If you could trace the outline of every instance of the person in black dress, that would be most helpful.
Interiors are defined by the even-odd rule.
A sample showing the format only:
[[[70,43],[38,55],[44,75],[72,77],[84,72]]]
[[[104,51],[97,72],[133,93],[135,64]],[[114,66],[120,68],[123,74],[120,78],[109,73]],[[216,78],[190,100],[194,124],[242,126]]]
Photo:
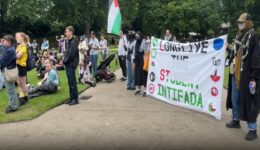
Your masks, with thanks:
[[[146,75],[144,69],[143,71],[144,61],[144,57],[146,49],[146,46],[145,41],[142,36],[141,34],[142,33],[138,31],[136,34],[136,43],[134,53],[134,59],[133,63],[135,70],[135,85],[137,90],[135,94],[136,95],[142,94],[141,93],[141,88],[142,86],[146,87],[146,82],[147,82],[145,77]],[[145,89],[144,90],[145,92]]]

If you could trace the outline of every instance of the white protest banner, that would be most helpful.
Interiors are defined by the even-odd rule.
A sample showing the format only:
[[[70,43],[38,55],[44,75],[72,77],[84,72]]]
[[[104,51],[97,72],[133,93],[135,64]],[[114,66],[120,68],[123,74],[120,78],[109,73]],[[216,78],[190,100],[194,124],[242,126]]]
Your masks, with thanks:
[[[227,40],[227,35],[213,39],[194,43],[175,43],[166,41],[152,37],[151,48],[147,86],[147,94],[152,96],[162,101],[182,107],[206,113],[214,116],[220,120],[221,118],[221,101],[224,75],[225,53],[225,44]]]

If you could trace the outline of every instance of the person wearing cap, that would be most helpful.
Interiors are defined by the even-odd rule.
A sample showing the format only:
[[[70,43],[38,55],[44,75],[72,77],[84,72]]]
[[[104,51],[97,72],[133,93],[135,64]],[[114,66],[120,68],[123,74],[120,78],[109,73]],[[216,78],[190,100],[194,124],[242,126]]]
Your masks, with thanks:
[[[95,76],[97,72],[97,66],[98,56],[99,42],[94,31],[91,31],[91,37],[88,44],[90,51],[90,59],[92,66],[92,75]]]
[[[226,108],[233,108],[233,119],[230,123],[226,124],[226,127],[231,128],[240,128],[239,120],[234,120],[238,118],[243,121],[246,121],[248,126],[249,131],[245,137],[245,139],[251,141],[257,139],[257,118],[259,113],[260,105],[260,100],[259,96],[260,92],[259,86],[260,68],[260,58],[259,35],[255,31],[253,27],[253,23],[251,15],[247,13],[243,13],[237,21],[238,29],[238,33],[235,39],[234,46],[234,50],[233,48],[235,58],[234,61],[235,65],[233,69],[233,76],[232,85],[231,96],[235,90],[235,95],[230,97],[232,98],[227,100],[229,101],[231,100],[231,105]],[[237,113],[235,117],[234,112]]]

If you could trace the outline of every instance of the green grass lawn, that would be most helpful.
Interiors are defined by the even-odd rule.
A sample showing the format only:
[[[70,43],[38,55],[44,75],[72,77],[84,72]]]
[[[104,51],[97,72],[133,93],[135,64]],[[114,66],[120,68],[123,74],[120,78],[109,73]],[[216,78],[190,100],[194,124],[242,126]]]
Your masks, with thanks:
[[[29,103],[21,107],[20,107],[19,111],[15,112],[16,113],[7,114],[4,112],[6,107],[8,106],[8,100],[6,90],[0,91],[0,123],[4,123],[11,122],[28,120],[33,119],[37,117],[47,111],[65,102],[69,97],[69,90],[67,82],[67,78],[65,72],[66,71],[59,71],[60,82],[60,87],[57,93],[51,95],[43,96],[30,100]],[[28,80],[32,85],[36,85],[38,83],[37,74],[35,70],[28,72]],[[117,63],[115,58],[111,63],[110,67],[112,71],[115,71],[118,67]],[[87,89],[89,87],[87,85],[79,84],[78,83],[78,88],[79,92],[81,92]],[[115,53],[114,51],[110,53]]]

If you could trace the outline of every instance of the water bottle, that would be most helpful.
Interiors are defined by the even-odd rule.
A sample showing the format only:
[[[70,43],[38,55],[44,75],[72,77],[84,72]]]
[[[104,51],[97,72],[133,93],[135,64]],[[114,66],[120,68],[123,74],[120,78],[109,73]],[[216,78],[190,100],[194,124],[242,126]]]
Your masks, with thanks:
[[[253,89],[253,84],[251,82],[249,85],[250,94],[253,95],[255,94],[255,89]]]
[[[226,59],[225,65],[227,68],[230,64],[229,63],[229,59]]]

